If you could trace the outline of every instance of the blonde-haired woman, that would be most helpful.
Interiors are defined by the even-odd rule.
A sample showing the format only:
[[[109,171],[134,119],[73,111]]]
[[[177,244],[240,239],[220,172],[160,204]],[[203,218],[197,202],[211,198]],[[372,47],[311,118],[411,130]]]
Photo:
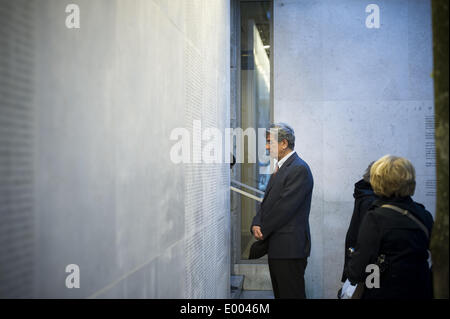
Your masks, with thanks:
[[[375,271],[366,272],[366,267],[371,264],[379,266],[380,272],[379,288],[366,286],[362,295],[363,299],[384,298],[421,298],[432,298],[431,272],[428,261],[428,251],[433,219],[431,214],[420,204],[413,201],[411,197],[414,193],[416,184],[414,166],[406,159],[401,157],[386,155],[381,158],[372,165],[370,172],[370,183],[375,193],[379,198],[373,204],[365,216],[360,228],[355,251],[348,264],[348,277],[352,284],[365,283],[367,275],[371,275],[370,281],[376,285]]]

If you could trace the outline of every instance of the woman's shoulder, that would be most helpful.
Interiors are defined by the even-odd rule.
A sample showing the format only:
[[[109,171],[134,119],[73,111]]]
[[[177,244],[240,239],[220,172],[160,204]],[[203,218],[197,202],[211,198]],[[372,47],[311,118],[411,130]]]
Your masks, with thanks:
[[[392,209],[388,207],[384,207],[384,205],[391,205],[398,206],[393,203],[385,198],[383,198],[377,197],[371,204],[367,212],[367,216],[375,220],[383,220],[387,219],[389,220],[396,216],[398,214],[392,214]],[[397,206],[404,209],[406,209],[407,208],[403,207]]]
[[[395,206],[400,208],[406,210],[416,217],[429,228],[431,228],[433,224],[433,217],[431,213],[427,210],[423,204],[413,201],[412,199],[406,200],[391,199],[391,200],[384,198],[379,198],[374,201],[369,209],[368,213],[371,212],[373,217],[377,218],[392,217],[390,213],[391,208],[382,206],[387,204]]]
[[[433,215],[427,210],[423,204],[416,202],[414,202],[415,207],[413,208],[416,208],[410,211],[417,216],[424,224],[430,228],[431,228],[434,222],[433,217]]]

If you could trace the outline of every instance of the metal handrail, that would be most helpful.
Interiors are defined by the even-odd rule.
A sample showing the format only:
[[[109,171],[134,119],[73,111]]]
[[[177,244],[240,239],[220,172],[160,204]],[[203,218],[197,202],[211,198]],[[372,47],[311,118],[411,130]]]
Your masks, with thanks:
[[[235,180],[231,180],[231,182],[243,187],[244,187],[260,194],[264,195],[264,192],[260,190],[250,186],[242,183]]]
[[[256,201],[262,202],[263,200],[263,198],[258,197],[246,192],[239,189],[235,187],[231,186],[230,187],[231,190],[241,194]]]

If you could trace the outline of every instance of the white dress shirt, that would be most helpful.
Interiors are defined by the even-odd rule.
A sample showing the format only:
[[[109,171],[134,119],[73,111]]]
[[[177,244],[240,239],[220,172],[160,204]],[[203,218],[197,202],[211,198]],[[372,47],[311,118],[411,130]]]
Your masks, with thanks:
[[[283,164],[295,151],[291,151],[289,154],[285,155],[282,159],[277,162],[278,168],[279,170]]]

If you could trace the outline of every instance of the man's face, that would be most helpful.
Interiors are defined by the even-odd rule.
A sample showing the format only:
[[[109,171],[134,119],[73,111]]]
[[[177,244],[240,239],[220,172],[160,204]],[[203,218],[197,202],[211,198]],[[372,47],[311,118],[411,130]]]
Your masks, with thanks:
[[[273,135],[275,134],[269,133],[271,134],[266,134],[266,151],[269,152],[270,156],[273,158],[278,159],[279,157],[279,146],[277,140],[277,138]]]
[[[278,142],[278,136],[272,133],[268,134],[266,134],[266,152],[268,151],[271,157],[276,159],[278,160],[284,157],[286,150],[288,146],[288,143],[286,139],[284,139],[280,142]]]

